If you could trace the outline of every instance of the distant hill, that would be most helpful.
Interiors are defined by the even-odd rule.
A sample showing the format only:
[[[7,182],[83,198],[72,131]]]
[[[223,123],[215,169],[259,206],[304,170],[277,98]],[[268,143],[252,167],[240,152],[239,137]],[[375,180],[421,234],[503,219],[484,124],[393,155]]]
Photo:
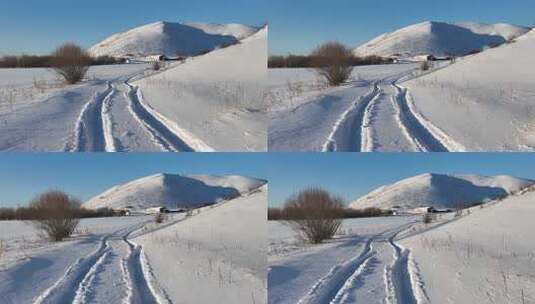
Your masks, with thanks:
[[[194,175],[188,176],[169,174],[157,174],[150,176],[138,179],[125,184],[113,187],[103,193],[96,196],[84,203],[84,207],[91,209],[96,209],[105,207],[109,208],[120,209],[130,207],[134,210],[143,210],[150,207],[159,206],[164,206],[169,208],[184,207],[195,207],[200,205],[214,203],[226,199],[231,199],[256,189],[267,183],[266,181],[257,179],[240,176],[224,176]]]
[[[508,176],[496,176],[490,177],[474,175],[448,175],[428,173],[405,179],[391,185],[383,186],[373,191],[351,203],[350,208],[361,209],[371,207],[383,209],[412,209],[420,207],[449,208],[467,207],[474,203],[482,202],[500,197],[519,190],[534,183],[535,181]]]
[[[498,45],[502,44],[510,39],[523,35],[531,29],[524,27],[501,23],[495,24],[487,24],[472,22],[468,22],[452,24],[448,23],[427,21],[403,28],[390,33],[383,34],[355,49],[354,54],[360,56],[376,55],[386,57],[394,56],[405,57],[412,57],[420,55],[451,56],[461,56],[476,50],[481,50],[486,47]]]
[[[212,50],[218,47],[233,44],[257,32],[261,28],[237,24],[174,23],[170,22],[162,21],[138,27],[121,33],[115,34],[96,44],[89,49],[89,53],[93,56],[99,56],[106,55],[116,57],[121,57],[129,55],[136,57],[141,57],[151,55],[165,55],[171,57],[178,54],[185,55],[195,55]]]

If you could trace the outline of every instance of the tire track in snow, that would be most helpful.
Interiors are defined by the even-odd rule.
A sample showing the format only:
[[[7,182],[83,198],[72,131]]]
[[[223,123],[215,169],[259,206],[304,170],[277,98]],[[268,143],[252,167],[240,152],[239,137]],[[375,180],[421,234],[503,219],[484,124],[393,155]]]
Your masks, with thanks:
[[[298,304],[321,303],[330,303],[337,295],[339,291],[343,288],[345,284],[358,270],[366,261],[370,256],[372,251],[372,247],[371,243],[376,236],[371,236],[366,242],[363,249],[359,255],[341,264],[335,266],[323,277],[316,282],[305,296],[298,301]]]
[[[388,238],[388,244],[394,249],[394,262],[389,266],[385,267],[385,275],[386,295],[385,302],[393,304],[415,304],[419,303],[416,299],[413,281],[413,274],[412,276],[409,266],[409,250],[403,248],[396,244],[394,240],[397,235],[408,228],[413,225],[411,224],[403,228]]]
[[[113,90],[111,82],[107,81],[107,88],[104,92],[98,93],[84,106],[77,119],[74,132],[74,143],[67,143],[65,150],[71,152],[94,151],[105,151],[105,145],[103,125],[102,112],[103,102],[113,94]]]
[[[144,106],[140,100],[140,93],[139,88],[133,86],[127,82],[124,83],[129,87],[128,95],[131,112],[139,123],[150,133],[156,143],[163,147],[167,151],[195,152],[195,150],[169,128],[168,128],[166,124],[156,117]]]
[[[127,303],[152,304],[150,303],[159,304],[164,302],[159,299],[161,298],[156,293],[153,286],[150,283],[150,278],[148,278],[147,272],[144,268],[142,247],[134,243],[128,239],[129,235],[138,229],[134,229],[123,237],[123,241],[128,245],[128,255],[123,261],[123,269],[124,273],[127,277],[128,294],[125,300]]]
[[[362,129],[365,113],[369,109],[368,105],[380,95],[380,89],[377,83],[374,83],[372,91],[363,96],[360,96],[358,100],[354,101],[351,105],[340,117],[336,122],[332,130],[322,148],[322,152],[350,151],[354,151],[358,152],[362,150],[362,137],[363,139]],[[360,131],[355,134],[355,130],[360,130]]]
[[[365,109],[363,120],[361,127],[361,147],[360,152],[373,152],[374,148],[373,144],[373,130],[371,127],[371,121],[373,114],[373,110],[376,103],[383,93],[381,90],[372,100]],[[378,86],[379,90],[382,89]]]
[[[108,238],[111,236],[109,235],[102,238],[99,248],[91,254],[85,257],[79,259],[69,267],[63,276],[34,300],[34,304],[57,303],[74,303],[74,299],[84,296],[80,293],[87,291],[87,284],[91,277],[95,272],[98,265],[102,263],[103,257],[109,253],[109,249]]]
[[[407,89],[405,89],[393,82],[392,84],[395,88],[397,93],[395,97],[395,100],[399,109],[399,118],[400,126],[405,134],[424,152],[449,152],[449,149],[428,129],[419,120],[409,106],[407,99]]]
[[[113,96],[117,93],[117,91],[114,84],[111,84],[112,91],[104,98],[103,103],[101,110],[103,135],[105,146],[105,152],[118,152],[118,146],[120,146],[116,140],[113,135],[113,127],[112,118],[110,113],[111,109],[111,105]]]

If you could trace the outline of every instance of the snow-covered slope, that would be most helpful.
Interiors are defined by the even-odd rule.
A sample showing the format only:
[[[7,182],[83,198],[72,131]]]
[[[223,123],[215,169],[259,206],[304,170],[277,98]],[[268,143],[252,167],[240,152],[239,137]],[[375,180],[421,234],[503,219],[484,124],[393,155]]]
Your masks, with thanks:
[[[461,304],[476,303],[531,303],[535,297],[535,281],[533,277],[535,242],[531,241],[534,227],[533,215],[535,211],[535,192],[532,190],[525,193],[508,197],[502,201],[484,208],[473,208],[471,214],[421,234],[402,240],[401,245],[409,251],[411,277],[416,278],[421,282],[412,282],[413,286],[422,290],[417,303],[457,303]]]
[[[181,64],[173,65],[166,70],[133,82],[132,84],[139,87],[140,102],[147,108],[156,112],[159,119],[167,121],[166,125],[174,130],[176,134],[194,150],[199,152],[216,151],[266,151],[267,139],[267,124],[266,105],[264,101],[265,86],[267,78],[267,38],[268,28],[264,27],[256,33],[229,47],[216,50],[205,55],[192,58]]]
[[[468,206],[472,204],[489,200],[515,192],[533,183],[531,180],[521,179],[509,176],[497,176],[491,177],[472,175],[453,175],[431,174],[423,174],[417,176],[405,179],[391,185],[381,187],[371,192],[365,196],[351,203],[351,207],[358,209],[373,207],[384,209],[398,208],[401,209],[413,209],[418,207],[431,206],[437,208],[455,208]]]
[[[267,185],[263,185],[255,192],[213,207],[201,208],[192,216],[175,224],[135,238],[132,241],[142,246],[143,258],[150,265],[151,275],[154,280],[154,285],[159,287],[171,303],[253,303],[262,304],[266,303],[266,277],[267,223],[266,219],[267,197]]]
[[[473,56],[468,56],[448,67],[403,83],[402,86],[408,88],[408,102],[417,114],[448,136],[450,141],[454,141],[466,151],[535,151],[535,102],[534,95],[535,69],[531,68],[535,58],[535,30],[515,39],[516,42],[494,48]]]
[[[210,203],[214,203],[221,200],[234,198],[251,191],[266,183],[262,180],[238,176],[220,176],[194,175],[188,176],[169,174],[157,174],[150,176],[138,179],[125,184],[116,186],[99,195],[87,201],[84,205],[87,208],[93,209],[105,207],[118,209],[129,206],[133,209],[142,210],[154,206],[165,206],[169,208],[184,207],[193,207]]]
[[[116,34],[96,44],[89,49],[90,54],[94,56],[100,56],[105,55],[118,57],[130,55],[134,57],[161,54],[169,56],[184,55],[195,55],[215,49],[219,46],[233,44],[246,37],[251,35],[258,30],[257,28],[236,24],[222,25],[224,24],[211,24],[193,23],[185,24],[162,21],[138,27],[125,32]]]
[[[430,54],[438,56],[461,56],[475,50],[480,50],[487,46],[499,45],[510,39],[521,35],[530,30],[527,28],[502,23],[493,25],[471,22],[452,24],[449,23],[428,21],[406,27],[393,32],[384,34],[368,42],[354,50],[354,54],[360,56],[366,56],[370,55],[411,57],[419,55]]]

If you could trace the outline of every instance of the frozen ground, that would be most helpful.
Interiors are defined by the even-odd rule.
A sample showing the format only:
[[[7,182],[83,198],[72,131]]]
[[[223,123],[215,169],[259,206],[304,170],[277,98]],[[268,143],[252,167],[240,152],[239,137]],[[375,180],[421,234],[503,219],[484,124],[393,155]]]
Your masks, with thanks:
[[[269,238],[268,303],[382,303],[397,296],[410,297],[411,293],[405,283],[407,268],[405,256],[400,250],[395,237],[400,233],[412,231],[418,226],[416,217],[392,217],[344,220],[342,233],[336,239],[320,245],[306,246],[297,241],[289,227],[277,222],[269,222]]]
[[[150,276],[156,279],[154,288],[160,291],[161,298],[166,298],[175,303],[266,303],[266,242],[267,234],[266,215],[267,185],[245,196],[220,205],[200,209],[200,213],[177,224],[161,230],[134,238],[133,242],[142,245],[142,254],[144,261],[150,265]]]
[[[535,151],[535,89],[533,85],[535,78],[535,71],[530,67],[535,57],[535,31],[529,33],[516,39],[516,42],[488,50],[480,54],[468,57],[447,68],[401,84],[408,89],[408,103],[415,111],[421,122],[427,125],[436,134],[443,134],[444,141],[457,142],[451,147],[457,151]]]
[[[535,187],[526,193],[514,195],[500,202],[471,209],[471,214],[465,216],[456,221],[425,233],[402,240],[401,245],[409,249],[411,253],[409,259],[413,269],[419,271],[419,276],[412,283],[421,285],[421,292],[417,298],[419,303],[533,303],[535,299],[535,245],[532,234],[535,227],[533,216],[535,212]]]
[[[268,303],[452,303],[531,303],[535,298],[535,277],[532,270],[535,265],[535,248],[531,239],[531,233],[535,227],[532,219],[534,212],[535,187],[531,186],[503,199],[498,199],[481,206],[464,209],[462,213],[435,214],[432,224],[423,224],[421,216],[395,216],[391,217],[344,220],[342,232],[335,239],[320,245],[305,245],[297,240],[289,227],[277,222],[269,222]]]
[[[326,88],[311,70],[301,69],[273,69],[269,71],[270,87],[268,102],[270,109],[269,138],[269,150],[276,151],[426,151],[432,152],[489,151],[535,151],[535,92],[532,85],[535,78],[533,70],[529,68],[534,58],[535,32],[531,31],[508,44],[486,50],[479,54],[457,59],[455,64],[444,63],[427,73],[416,71],[418,65],[400,64],[355,68],[352,80],[346,85],[336,88]]]
[[[222,299],[227,299],[226,303],[266,303],[265,273],[266,263],[265,255],[267,229],[265,224],[266,204],[266,185],[239,198],[196,210],[188,217],[184,214],[169,215],[163,224],[155,224],[152,216],[134,216],[114,218],[83,219],[77,232],[71,239],[57,243],[50,243],[40,238],[31,224],[15,221],[0,221],[0,291],[2,302],[7,304],[44,303],[212,303]]]
[[[88,71],[88,79],[79,85],[66,86],[48,69],[0,69],[0,151],[163,151],[265,150],[266,132],[265,111],[262,107],[263,90],[262,85],[265,74],[267,28],[259,33],[243,40],[238,44],[201,56],[188,59],[184,64],[172,63],[161,72],[153,73],[147,64],[135,64],[93,67]]]
[[[190,148],[199,151],[266,151],[267,126],[266,107],[264,103],[265,82],[267,78],[266,60],[267,56],[267,27],[257,33],[243,40],[237,45],[214,51],[176,69],[171,69],[154,76],[134,82],[140,89],[137,95],[139,101],[151,113],[155,110],[159,113],[154,116],[166,124],[187,143]]]
[[[411,77],[415,74],[416,64],[395,64],[391,65],[356,67],[348,84],[335,88],[327,88],[312,70],[304,69],[273,69],[269,71],[270,83],[268,102],[270,106],[269,149],[275,151],[444,151],[445,147],[436,140],[414,117],[412,111],[408,108],[405,91],[395,83],[402,78]]]

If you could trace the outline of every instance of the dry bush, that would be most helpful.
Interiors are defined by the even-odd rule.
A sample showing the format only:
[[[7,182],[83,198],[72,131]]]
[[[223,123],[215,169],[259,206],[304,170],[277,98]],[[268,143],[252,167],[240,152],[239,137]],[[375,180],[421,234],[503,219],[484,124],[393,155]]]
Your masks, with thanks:
[[[434,217],[433,214],[429,213],[424,213],[422,219],[423,223],[428,224],[432,223],[434,221]]]
[[[315,49],[312,54],[312,66],[314,67],[318,74],[326,78],[330,85],[337,86],[345,82],[350,76],[353,69],[351,62],[353,58],[352,51],[339,42],[329,42],[322,45]]]
[[[35,219],[33,220],[35,227],[41,231],[46,236],[53,241],[60,241],[72,235],[79,223],[78,215],[81,203],[79,200],[75,199],[60,191],[48,191],[38,196],[31,201],[29,207]]]
[[[92,61],[91,57],[83,49],[76,45],[68,43],[57,48],[52,55],[50,62],[51,67],[60,75],[63,77],[68,84],[75,84],[82,80],[87,72]]]
[[[316,244],[333,237],[341,226],[343,213],[344,203],[342,199],[334,196],[324,190],[317,188],[310,188],[300,192],[289,199],[285,204],[284,211],[290,220],[286,223],[306,241]]]
[[[156,213],[154,217],[154,219],[155,223],[160,224],[164,222],[165,220],[165,215],[162,213]]]
[[[424,61],[422,62],[421,62],[420,66],[420,70],[423,71],[428,71],[430,69],[430,65],[429,61]]]
[[[160,62],[156,61],[152,63],[152,70],[157,71],[159,71],[161,69],[161,65]]]

